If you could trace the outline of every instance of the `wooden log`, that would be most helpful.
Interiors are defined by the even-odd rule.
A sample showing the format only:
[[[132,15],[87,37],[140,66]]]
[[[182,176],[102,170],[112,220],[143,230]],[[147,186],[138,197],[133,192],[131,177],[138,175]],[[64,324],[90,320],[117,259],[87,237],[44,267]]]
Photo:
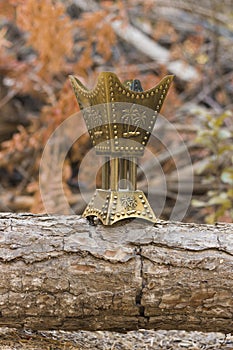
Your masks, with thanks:
[[[152,329],[174,329],[216,331],[228,333],[233,331],[233,224],[201,225],[159,221],[153,226],[141,221],[122,222],[112,227],[90,226],[85,219],[75,216],[55,216],[3,213],[0,216],[0,326],[20,328],[24,327],[39,330],[52,329],[75,330],[111,330],[124,331],[141,328]]]

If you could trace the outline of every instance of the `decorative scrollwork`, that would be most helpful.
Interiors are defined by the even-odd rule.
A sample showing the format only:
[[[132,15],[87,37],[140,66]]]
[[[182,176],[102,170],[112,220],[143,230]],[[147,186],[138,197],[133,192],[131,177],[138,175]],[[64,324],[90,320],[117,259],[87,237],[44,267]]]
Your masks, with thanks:
[[[102,126],[103,124],[103,120],[102,116],[98,110],[95,109],[97,108],[87,108],[84,113],[86,122],[88,126],[89,130],[92,129],[94,129],[94,134],[96,138],[100,138],[103,134]]]
[[[137,206],[137,198],[136,200],[135,196],[129,196],[126,195],[121,198],[121,203],[122,205],[125,209],[130,210],[135,209]]]
[[[85,112],[85,118],[88,123],[94,128],[95,127],[102,126],[103,124],[103,119],[99,111],[95,108],[87,108]]]

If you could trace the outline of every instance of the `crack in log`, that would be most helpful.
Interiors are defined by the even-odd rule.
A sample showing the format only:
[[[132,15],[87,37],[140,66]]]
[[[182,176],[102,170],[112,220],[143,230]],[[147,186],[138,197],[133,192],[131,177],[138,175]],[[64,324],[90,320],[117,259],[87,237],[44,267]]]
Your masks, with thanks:
[[[57,259],[61,257],[73,255],[78,254],[78,252],[68,252],[61,250],[54,250],[54,251],[46,252],[36,252],[29,255],[24,254],[19,256],[11,257],[8,258],[0,257],[0,264],[5,264],[21,262],[25,263],[27,265],[31,264],[44,262],[53,260]],[[55,251],[56,253],[56,255],[52,255]],[[40,254],[40,258],[39,259],[38,254]]]
[[[140,258],[140,271],[141,285],[136,294],[135,301],[137,306],[139,310],[139,315],[144,318],[145,316],[145,307],[141,304],[143,292],[143,288],[145,287],[145,283],[143,273],[143,257],[141,253],[142,253],[142,248],[140,247],[136,249],[136,256],[137,254]]]
[[[187,246],[180,247],[176,247],[173,245],[170,246],[170,245],[163,243],[157,243],[153,241],[145,243],[146,244],[141,243],[140,245],[146,247],[144,246],[152,245],[156,247],[163,248],[174,251],[182,251],[194,253],[211,252],[211,251],[220,252],[227,255],[228,256],[233,257],[233,253],[224,249],[219,238],[220,237],[217,237],[217,241],[219,245],[220,246],[212,247],[201,248],[197,249],[191,248]]]
[[[223,264],[225,260],[226,261],[232,262],[232,254],[217,248],[210,248],[197,251],[196,250],[192,251],[183,250],[187,253],[186,256],[183,255],[178,263],[176,259],[173,261],[172,259],[160,260],[160,257],[154,258],[141,250],[141,255],[143,259],[151,262],[152,264],[170,266],[173,268],[181,268],[181,267],[190,269],[195,270],[214,270],[218,269],[219,265]],[[191,255],[196,254],[193,256],[198,256],[198,260],[192,260],[189,254],[190,252]],[[171,249],[173,252],[182,250]],[[215,252],[212,256],[210,252]],[[203,254],[207,252],[208,254]],[[186,263],[187,260],[187,265]]]

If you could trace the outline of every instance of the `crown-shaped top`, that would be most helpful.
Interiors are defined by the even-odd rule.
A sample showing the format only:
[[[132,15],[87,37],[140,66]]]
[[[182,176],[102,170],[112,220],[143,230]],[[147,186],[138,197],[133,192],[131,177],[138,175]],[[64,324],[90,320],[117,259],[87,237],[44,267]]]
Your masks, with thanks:
[[[162,105],[174,76],[172,75],[165,76],[157,85],[148,90],[140,91],[130,90],[129,84],[125,84],[121,83],[116,74],[111,72],[100,72],[97,83],[94,89],[89,90],[74,76],[71,75],[69,76],[77,99],[81,109],[95,105],[103,103],[114,102],[123,102],[139,104],[152,109],[159,112],[162,106]]]
[[[172,75],[165,76],[156,86],[148,90],[142,91],[139,80],[133,80],[138,84],[121,83],[116,74],[109,72],[102,72],[99,76],[95,88],[91,90],[87,89],[75,76],[70,76],[71,83],[80,107],[83,111],[83,115],[94,146],[96,147],[97,153],[108,154],[138,156],[143,154],[145,145],[147,143],[156,120],[157,115],[160,111],[163,103],[173,79]],[[135,89],[135,85],[139,86],[141,89]]]

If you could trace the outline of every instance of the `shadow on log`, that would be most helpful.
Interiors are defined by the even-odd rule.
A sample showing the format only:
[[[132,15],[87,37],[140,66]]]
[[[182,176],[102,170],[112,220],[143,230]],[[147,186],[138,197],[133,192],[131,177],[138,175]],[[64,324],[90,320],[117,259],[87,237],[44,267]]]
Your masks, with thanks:
[[[52,329],[75,330],[111,330],[124,332],[141,328],[150,329],[175,329],[228,332],[233,332],[233,224],[220,224],[213,226],[160,221],[153,227],[142,221],[123,222],[112,227],[91,226],[83,219],[77,216],[52,216],[24,214],[10,214],[2,213],[0,217],[0,326],[20,328],[24,327],[39,330]]]

